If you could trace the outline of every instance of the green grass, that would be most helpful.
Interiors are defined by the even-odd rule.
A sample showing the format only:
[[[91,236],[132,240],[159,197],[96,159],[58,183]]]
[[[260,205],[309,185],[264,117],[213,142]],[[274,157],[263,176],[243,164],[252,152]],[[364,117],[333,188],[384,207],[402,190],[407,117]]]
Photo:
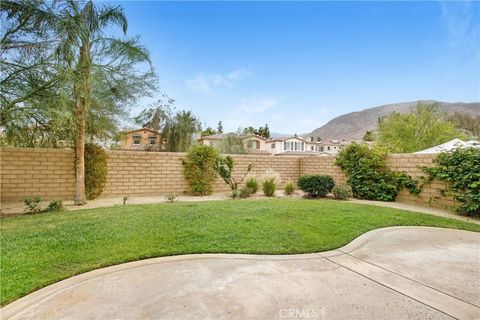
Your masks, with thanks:
[[[391,226],[431,226],[461,229],[480,232],[480,225],[429,215],[387,208],[332,201],[313,200],[275,199],[252,201],[224,201],[128,206],[2,218],[1,223],[1,268],[0,272],[1,304],[6,304],[37,289],[65,278],[97,268],[129,261],[161,256],[192,253],[230,253],[285,254],[316,252],[337,248],[346,244],[360,235],[372,229]]]

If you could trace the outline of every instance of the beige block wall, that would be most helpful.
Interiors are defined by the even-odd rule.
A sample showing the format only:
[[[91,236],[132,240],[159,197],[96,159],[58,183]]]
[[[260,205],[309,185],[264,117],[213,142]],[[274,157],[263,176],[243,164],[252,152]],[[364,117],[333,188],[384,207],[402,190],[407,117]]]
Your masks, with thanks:
[[[56,199],[72,199],[74,192],[74,170],[73,163],[74,155],[72,150],[61,149],[0,148],[1,169],[0,194],[2,202],[17,201],[30,196],[42,196],[45,200]],[[181,193],[189,189],[183,175],[182,159],[186,156],[185,153],[149,152],[137,151],[107,151],[108,159],[108,171],[107,182],[101,197],[139,196],[144,195],[164,195],[172,192]],[[252,174],[260,179],[267,169],[272,169],[280,175],[280,187],[287,181],[296,181],[301,174],[331,174],[339,185],[347,182],[342,170],[334,165],[335,157],[247,155],[232,155],[236,162],[234,175],[238,180],[245,172],[249,163],[255,165]],[[441,196],[440,191],[445,185],[439,181],[425,185],[420,197],[413,196],[406,190],[401,191],[397,198],[397,201],[442,207],[454,206],[453,200]],[[420,167],[432,165],[433,155],[400,154],[388,156],[387,163],[393,171],[404,171],[415,178],[423,175]],[[215,192],[229,191],[229,187],[218,177],[213,188]]]
[[[346,176],[340,168],[334,164],[335,160],[335,156],[323,156],[319,157],[315,156],[311,156],[307,157],[302,157],[300,161],[300,175],[313,174],[322,174],[331,175],[334,179],[336,184],[346,184]]]
[[[422,193],[418,196],[411,195],[408,190],[402,190],[397,196],[396,201],[412,203],[420,205],[426,205],[441,208],[447,208],[455,206],[455,201],[451,198],[446,198],[441,195],[441,191],[445,186],[444,182],[437,180],[435,180],[430,183],[424,185],[422,189]],[[433,165],[434,154],[393,154],[388,157],[386,163],[394,171],[405,172],[414,178],[419,178],[427,175],[422,172],[422,167],[429,167]]]
[[[74,166],[73,162],[74,156],[73,151],[68,149],[52,149],[10,148],[0,148],[0,166],[1,170],[0,177],[0,194],[2,202],[21,200],[27,197],[36,196],[40,196],[46,199],[71,199],[74,194]]]
[[[118,151],[108,151],[108,172],[107,183],[101,197],[118,196],[147,195],[162,195],[174,192],[182,193],[188,189],[188,185],[184,178],[182,161],[185,157],[186,153],[146,152]],[[280,174],[282,181],[298,179],[299,171],[299,157],[276,157],[261,155],[232,155],[236,163],[234,177],[240,180],[246,171],[249,164],[253,164],[254,168],[250,174],[260,177],[269,167]],[[218,177],[213,187],[215,192],[229,191],[229,187]]]

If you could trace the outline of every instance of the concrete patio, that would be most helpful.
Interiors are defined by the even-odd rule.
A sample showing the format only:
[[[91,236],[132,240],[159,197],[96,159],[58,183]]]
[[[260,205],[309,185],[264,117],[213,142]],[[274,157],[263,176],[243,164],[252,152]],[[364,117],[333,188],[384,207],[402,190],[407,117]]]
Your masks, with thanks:
[[[0,312],[3,319],[257,319],[480,319],[480,234],[466,231],[421,227],[396,227],[376,230],[366,233],[342,248],[328,252],[299,255],[273,256],[216,254],[174,256],[144,260],[92,271],[60,282],[37,291],[4,307]]]

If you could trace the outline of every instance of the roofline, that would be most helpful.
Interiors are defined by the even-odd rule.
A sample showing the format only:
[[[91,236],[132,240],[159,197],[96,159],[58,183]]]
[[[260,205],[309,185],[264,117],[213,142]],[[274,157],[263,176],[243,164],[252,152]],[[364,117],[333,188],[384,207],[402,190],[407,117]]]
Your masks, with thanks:
[[[254,134],[240,135],[239,135],[235,133],[228,133],[223,137],[213,137],[214,135],[218,135],[216,134],[200,137],[197,141],[206,140],[222,140],[226,137],[232,135],[237,136],[243,140],[244,139],[250,137],[255,137],[265,141],[268,140],[264,137],[259,135]]]
[[[301,140],[305,142],[309,142],[307,141],[303,138],[298,136],[291,136],[289,137],[278,138],[270,139],[266,140],[270,142],[275,141],[284,141],[290,139],[296,139]]]
[[[143,131],[141,130],[148,131],[153,133],[162,134],[158,131],[157,131],[147,128],[141,128],[137,129],[134,129],[126,131],[122,131],[122,133],[128,133],[126,134],[138,131]]]

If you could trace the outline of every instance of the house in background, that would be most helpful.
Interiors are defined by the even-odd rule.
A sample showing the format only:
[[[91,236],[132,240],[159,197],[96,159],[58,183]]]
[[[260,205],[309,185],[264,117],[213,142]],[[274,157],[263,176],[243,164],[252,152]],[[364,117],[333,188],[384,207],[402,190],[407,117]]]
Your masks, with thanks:
[[[346,146],[353,142],[364,143],[364,141],[344,140],[322,140],[313,137],[305,138],[294,136],[286,137],[271,139],[267,140],[267,150],[276,155],[298,154],[324,156],[336,155]]]
[[[261,136],[253,134],[239,135],[232,133],[225,134],[221,133],[219,134],[215,134],[207,136],[200,137],[197,141],[201,144],[211,146],[216,148],[220,148],[223,140],[232,135],[237,136],[241,139],[248,154],[269,154],[265,149],[265,144],[267,139]]]
[[[146,128],[142,128],[123,132],[122,137],[120,141],[120,145],[121,149],[126,150],[155,150],[159,151],[163,149],[164,143],[161,139],[161,134],[157,131]]]
[[[289,155],[303,155],[326,156],[332,156],[336,155],[346,146],[354,142],[361,143],[365,143],[364,141],[346,140],[321,140],[313,137],[305,138],[296,135],[292,136],[281,137],[266,139],[260,136],[252,134],[246,135],[239,135],[243,142],[248,153],[253,154]],[[202,137],[198,139],[199,143],[217,148],[220,147],[224,139],[231,135],[236,135],[232,133],[228,134],[216,134]]]
[[[300,137],[296,136],[289,136],[287,137],[283,137],[268,139],[267,142],[267,150],[272,154],[293,154],[304,153],[309,151],[308,142],[304,139]]]

